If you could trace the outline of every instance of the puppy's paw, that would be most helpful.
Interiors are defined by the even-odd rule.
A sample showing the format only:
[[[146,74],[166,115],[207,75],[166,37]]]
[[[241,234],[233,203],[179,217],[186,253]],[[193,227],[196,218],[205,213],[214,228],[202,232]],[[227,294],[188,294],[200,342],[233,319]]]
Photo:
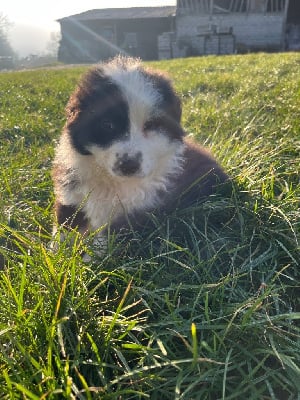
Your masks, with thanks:
[[[103,257],[106,255],[108,247],[108,242],[107,238],[103,236],[103,234],[98,233],[93,239],[91,247],[90,254],[86,253],[82,256],[83,261],[86,262],[91,262],[93,258],[93,256],[99,257]]]

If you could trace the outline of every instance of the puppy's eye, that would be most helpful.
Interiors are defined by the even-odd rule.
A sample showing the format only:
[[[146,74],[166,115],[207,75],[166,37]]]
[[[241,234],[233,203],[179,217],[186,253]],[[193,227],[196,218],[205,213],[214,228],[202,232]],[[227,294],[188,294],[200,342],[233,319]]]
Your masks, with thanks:
[[[111,131],[115,129],[115,125],[114,122],[108,119],[105,119],[101,121],[101,128],[102,128],[108,131]]]

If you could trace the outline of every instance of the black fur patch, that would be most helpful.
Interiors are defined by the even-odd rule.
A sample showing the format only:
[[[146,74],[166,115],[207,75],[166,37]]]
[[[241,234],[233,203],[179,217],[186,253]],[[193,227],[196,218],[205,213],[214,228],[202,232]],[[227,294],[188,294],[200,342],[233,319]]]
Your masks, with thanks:
[[[65,225],[65,227],[74,229],[79,227],[82,231],[83,229],[88,227],[88,222],[85,217],[84,213],[80,210],[78,210],[75,206],[65,205],[62,204],[58,201],[56,201],[55,206],[56,215],[58,224],[61,225]]]
[[[171,140],[182,140],[185,135],[185,133],[181,126],[181,116],[182,112],[180,99],[176,93],[169,79],[162,74],[148,70],[143,71],[146,78],[152,82],[154,87],[161,95],[161,102],[158,106],[162,114],[157,118],[151,119],[146,123],[145,130],[150,129],[154,129],[158,130],[163,129]]]
[[[67,126],[73,145],[80,154],[89,155],[88,145],[97,145],[104,148],[108,147],[114,141],[126,138],[130,128],[129,117],[129,107],[118,86],[102,73],[100,68],[90,71],[83,79],[80,85],[71,98],[68,106],[69,116]]]

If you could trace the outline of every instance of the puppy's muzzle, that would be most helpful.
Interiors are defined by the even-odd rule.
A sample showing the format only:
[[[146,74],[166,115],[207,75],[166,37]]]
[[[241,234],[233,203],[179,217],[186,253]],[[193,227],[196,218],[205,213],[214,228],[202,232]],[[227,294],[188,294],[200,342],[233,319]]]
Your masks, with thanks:
[[[126,176],[130,176],[135,175],[139,173],[141,169],[142,158],[142,154],[143,153],[139,152],[133,155],[130,155],[127,153],[122,154],[117,156],[117,160],[114,166],[113,170],[117,175]]]

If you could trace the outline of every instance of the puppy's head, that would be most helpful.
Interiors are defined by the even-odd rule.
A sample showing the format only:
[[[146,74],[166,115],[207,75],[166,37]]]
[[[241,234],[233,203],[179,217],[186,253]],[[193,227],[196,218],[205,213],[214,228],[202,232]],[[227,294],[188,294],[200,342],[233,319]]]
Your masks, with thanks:
[[[108,63],[97,67],[91,70],[85,75],[72,95],[67,106],[67,116],[66,131],[70,136],[72,145],[81,155],[94,157],[98,165],[112,176],[145,178],[157,171],[162,171],[169,161],[182,147],[182,141],[184,133],[180,125],[181,113],[181,104],[168,79],[159,73],[144,69],[137,60],[119,57]]]

